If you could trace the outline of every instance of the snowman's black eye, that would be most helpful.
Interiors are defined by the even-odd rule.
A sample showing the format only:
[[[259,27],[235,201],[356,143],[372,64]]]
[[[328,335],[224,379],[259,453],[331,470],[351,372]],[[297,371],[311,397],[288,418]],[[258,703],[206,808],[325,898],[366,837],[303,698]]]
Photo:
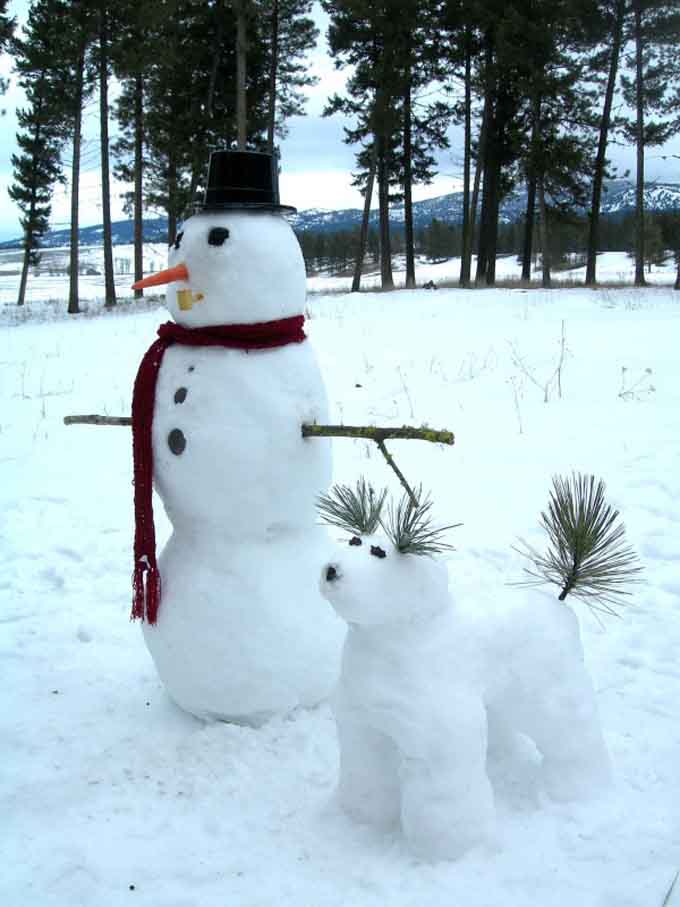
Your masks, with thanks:
[[[180,247],[181,241],[183,237],[184,234],[182,230],[182,232],[178,233],[175,240],[174,245],[172,243],[171,246],[177,251]]]
[[[381,547],[377,546],[371,546],[370,553],[374,556],[382,559],[387,556],[385,551]]]
[[[228,228],[214,228],[210,230],[208,237],[208,244],[212,246],[221,246],[230,234]]]
[[[361,546],[362,544],[362,539],[357,536],[353,536],[349,541],[349,545],[352,546]]]

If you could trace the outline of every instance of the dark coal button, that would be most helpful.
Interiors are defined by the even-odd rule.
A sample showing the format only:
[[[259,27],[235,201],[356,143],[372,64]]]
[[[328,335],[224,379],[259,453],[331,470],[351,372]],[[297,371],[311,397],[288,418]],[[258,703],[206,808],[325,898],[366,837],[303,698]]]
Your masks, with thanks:
[[[188,392],[186,387],[181,387],[176,390],[174,397],[174,402],[179,405],[185,401],[187,396],[187,392]]]
[[[186,439],[183,433],[180,429],[175,428],[169,433],[167,441],[171,452],[176,455],[180,455],[184,452],[186,445]]]

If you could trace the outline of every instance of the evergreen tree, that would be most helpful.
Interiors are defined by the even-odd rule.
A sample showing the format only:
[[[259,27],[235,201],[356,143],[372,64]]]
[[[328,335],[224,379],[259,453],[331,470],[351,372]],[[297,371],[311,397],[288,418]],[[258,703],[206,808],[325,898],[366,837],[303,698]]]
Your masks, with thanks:
[[[0,54],[2,54],[8,49],[14,30],[16,24],[14,19],[10,18],[7,12],[8,0],[0,0]],[[7,81],[0,77],[0,95],[4,94],[7,89]]]
[[[258,17],[268,79],[267,96],[267,133],[266,148],[272,154],[274,150],[275,136],[286,137],[286,120],[292,116],[304,114],[304,88],[315,84],[316,79],[309,73],[305,59],[306,54],[315,47],[319,33],[310,15],[313,5],[312,0],[260,0]]]
[[[636,145],[636,227],[635,286],[642,286],[646,283],[644,274],[645,254],[645,227],[644,194],[645,150],[647,146],[662,145],[673,132],[673,122],[663,117],[667,111],[669,80],[675,73],[670,73],[664,64],[663,49],[670,42],[680,40],[676,2],[661,0],[631,0],[632,12],[631,38],[633,49],[625,58],[629,73],[622,75],[623,97],[635,111],[635,117],[624,126],[624,134]]]
[[[63,54],[60,58],[60,65],[65,68],[66,80],[64,87],[66,106],[66,120],[69,126],[72,138],[71,177],[71,204],[68,314],[79,314],[79,193],[83,110],[85,102],[93,88],[93,72],[90,50],[95,34],[96,24],[95,11],[88,0],[73,0],[66,7],[66,11],[60,23],[65,36]]]
[[[365,195],[364,217],[353,289],[358,289],[374,179],[378,183],[381,283],[384,290],[393,288],[389,210],[391,202],[403,198],[405,205],[405,248],[407,259],[407,286],[415,285],[411,191],[413,183],[430,181],[434,162],[429,149],[446,146],[445,129],[448,110],[442,105],[430,105],[423,110],[417,109],[417,93],[432,78],[435,71],[434,36],[434,3],[398,3],[392,0],[378,4],[357,0],[325,0],[324,7],[331,19],[328,36],[330,49],[338,67],[351,66],[354,72],[348,81],[346,95],[331,98],[325,114],[341,112],[355,120],[355,127],[345,129],[346,142],[363,145],[357,154],[357,169],[354,182]]]
[[[612,112],[623,41],[623,32],[628,0],[604,0],[599,4],[596,40],[602,49],[591,58],[591,71],[596,72],[600,69],[607,73],[604,101],[599,123],[599,133],[597,151],[594,165],[589,220],[589,229],[585,283],[593,286],[596,282],[596,268],[598,247],[600,238],[600,211],[604,180],[607,175],[607,149],[612,121]]]
[[[134,230],[134,282],[143,278],[143,180],[146,163],[145,152],[145,122],[144,113],[147,82],[154,59],[162,50],[159,39],[159,25],[163,11],[159,0],[148,0],[142,6],[134,0],[119,0],[116,6],[116,39],[111,47],[114,70],[121,84],[121,91],[113,112],[119,125],[119,134],[112,148],[115,162],[114,173],[119,180],[132,185],[132,190],[124,195],[125,211],[133,216]],[[136,298],[143,296],[143,290],[134,290]]]
[[[526,128],[521,115],[527,95],[527,77],[531,55],[528,0],[516,0],[512,3],[504,3],[499,0],[485,0],[480,5],[481,52],[479,59],[479,78],[484,90],[483,142],[480,149],[483,176],[476,281],[491,286],[495,281],[495,269],[498,238],[500,200],[512,184],[510,169],[518,158]]]
[[[644,220],[644,262],[648,273],[652,273],[652,267],[663,265],[667,257],[667,251],[669,247],[666,242],[663,228],[658,218],[654,216],[646,216]],[[629,256],[635,260],[637,256],[636,235],[629,251]]]
[[[464,133],[463,144],[463,209],[461,262],[459,280],[460,286],[467,287],[470,283],[474,223],[479,187],[479,170],[475,180],[477,188],[473,207],[470,190],[473,149],[472,121],[473,117],[473,97],[479,95],[481,90],[474,77],[474,62],[480,53],[481,37],[478,18],[479,4],[474,0],[443,0],[440,11],[440,33],[443,40],[442,48],[446,74],[451,81],[463,84],[463,100],[455,107],[456,119],[463,124]]]
[[[337,68],[353,67],[353,73],[348,81],[345,97],[336,95],[330,98],[324,114],[329,115],[340,112],[355,119],[356,126],[345,129],[345,141],[352,144],[359,143],[363,146],[357,155],[358,172],[353,180],[368,196],[368,188],[372,189],[374,176],[378,183],[381,280],[383,289],[393,289],[389,218],[390,182],[397,120],[392,105],[393,91],[394,51],[385,41],[387,12],[385,4],[370,4],[361,0],[322,0],[323,9],[331,16],[328,37],[329,48]],[[369,202],[366,198],[363,233],[367,230]],[[362,258],[359,254],[358,269]]]
[[[105,288],[105,306],[110,307],[116,304],[116,299],[113,263],[110,185],[109,137],[109,109],[108,90],[111,62],[112,17],[108,0],[98,0],[96,14],[96,30],[97,34],[96,53],[96,61],[99,83],[101,175],[102,183],[102,197],[103,241]]]
[[[62,180],[60,153],[65,139],[64,72],[55,66],[55,55],[63,40],[63,28],[59,21],[66,5],[60,0],[37,0],[31,5],[23,37],[14,39],[12,48],[20,84],[26,95],[26,106],[16,112],[20,131],[17,135],[19,153],[12,156],[14,179],[9,191],[10,198],[20,207],[23,233],[23,262],[17,304],[24,305],[29,268],[38,264],[40,259],[39,247],[41,238],[48,229],[53,190],[56,182]]]

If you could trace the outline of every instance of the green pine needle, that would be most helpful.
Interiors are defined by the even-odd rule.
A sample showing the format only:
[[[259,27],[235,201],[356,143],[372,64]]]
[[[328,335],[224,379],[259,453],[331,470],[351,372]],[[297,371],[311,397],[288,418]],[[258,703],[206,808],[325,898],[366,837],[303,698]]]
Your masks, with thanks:
[[[441,554],[447,550],[453,550],[453,546],[443,541],[444,534],[449,530],[461,525],[460,523],[437,527],[432,525],[431,511],[432,503],[430,497],[422,498],[422,485],[415,492],[416,504],[409,495],[405,494],[395,508],[391,502],[388,507],[387,521],[381,520],[381,525],[395,547],[400,553],[424,556],[433,556]]]
[[[591,608],[613,615],[618,614],[613,606],[624,605],[624,597],[630,595],[625,586],[640,581],[639,575],[642,570],[636,554],[625,542],[625,526],[617,521],[620,513],[604,501],[605,484],[602,480],[596,481],[594,476],[575,473],[567,479],[555,475],[547,513],[542,511],[540,523],[548,534],[549,544],[544,555],[523,541],[516,550],[532,562],[533,567],[524,569],[533,579],[524,584],[535,585],[546,582],[557,585],[560,589],[559,600],[563,602],[569,593],[586,601]]]
[[[358,535],[369,535],[374,533],[378,527],[387,491],[384,487],[377,495],[371,485],[362,477],[358,481],[355,489],[345,485],[333,485],[328,494],[319,496],[317,506],[321,519],[328,524]]]

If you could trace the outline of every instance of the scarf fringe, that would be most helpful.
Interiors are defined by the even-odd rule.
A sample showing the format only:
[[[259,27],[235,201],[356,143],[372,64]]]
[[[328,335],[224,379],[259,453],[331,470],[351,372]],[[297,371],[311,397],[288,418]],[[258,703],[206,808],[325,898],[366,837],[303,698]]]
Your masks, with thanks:
[[[139,563],[135,568],[133,578],[133,606],[130,620],[140,619],[152,625],[156,624],[161,595],[161,577],[157,566],[151,567],[144,563]]]

